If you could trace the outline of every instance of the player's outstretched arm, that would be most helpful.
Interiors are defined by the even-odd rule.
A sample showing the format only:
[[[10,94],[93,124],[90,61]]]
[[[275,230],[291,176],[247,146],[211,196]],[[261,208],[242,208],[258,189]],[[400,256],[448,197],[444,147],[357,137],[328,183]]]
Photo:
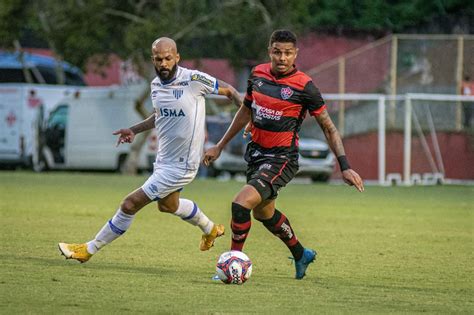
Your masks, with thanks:
[[[134,141],[135,135],[131,129],[127,128],[123,129],[120,129],[113,132],[113,135],[118,135],[119,137],[117,140],[116,146],[118,147],[120,144],[125,143],[130,143]]]
[[[228,128],[226,132],[219,142],[214,146],[206,150],[203,161],[206,166],[207,166],[214,161],[220,156],[222,150],[233,137],[249,122],[251,117],[251,113],[250,109],[245,106],[241,106],[237,112],[231,124]]]
[[[229,84],[221,80],[218,80],[218,86],[219,86],[218,90],[218,94],[220,95],[224,95],[230,100],[238,107],[240,107],[241,106],[243,101],[241,96],[235,88]]]
[[[155,113],[151,114],[148,118],[137,124],[129,128],[121,129],[117,130],[113,132],[113,135],[119,135],[116,146],[118,146],[122,143],[130,143],[134,141],[135,135],[144,131],[154,128],[155,114]]]
[[[319,115],[315,117],[318,123],[322,129],[330,147],[336,156],[340,165],[342,173],[343,179],[348,185],[353,186],[360,192],[364,191],[363,181],[362,180],[358,173],[351,169],[345,155],[345,151],[343,145],[342,140],[338,131],[331,119],[326,109],[324,109]]]

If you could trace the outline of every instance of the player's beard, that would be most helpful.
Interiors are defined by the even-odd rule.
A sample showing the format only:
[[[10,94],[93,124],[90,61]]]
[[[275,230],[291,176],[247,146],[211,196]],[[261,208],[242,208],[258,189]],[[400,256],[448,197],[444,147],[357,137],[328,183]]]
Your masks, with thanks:
[[[155,71],[158,76],[159,77],[161,81],[168,81],[172,79],[175,75],[177,70],[177,64],[175,64],[172,68],[172,69],[168,71],[168,75],[166,75],[162,74],[162,71],[158,70],[155,66]]]

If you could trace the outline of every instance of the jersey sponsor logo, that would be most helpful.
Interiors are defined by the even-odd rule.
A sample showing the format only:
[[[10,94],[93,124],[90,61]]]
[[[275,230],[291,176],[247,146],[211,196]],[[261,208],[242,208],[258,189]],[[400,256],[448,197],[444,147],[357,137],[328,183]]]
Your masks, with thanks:
[[[173,89],[173,94],[176,99],[178,99],[183,95],[184,91],[181,89],[175,89],[174,91]]]
[[[160,115],[164,117],[184,117],[185,115],[184,111],[182,109],[166,108],[160,108]]]
[[[171,86],[187,86],[189,85],[188,81],[181,81],[173,83],[172,82]]]
[[[280,111],[264,107],[261,106],[253,102],[252,106],[255,110],[256,117],[255,118],[259,120],[265,119],[276,120],[280,120],[282,115],[283,115],[283,111]]]
[[[290,98],[293,94],[293,90],[289,87],[285,87],[281,89],[281,95],[282,99],[286,100]]]
[[[193,74],[191,77],[191,81],[197,81],[202,83],[210,87],[214,87],[214,82],[210,79],[200,74]]]

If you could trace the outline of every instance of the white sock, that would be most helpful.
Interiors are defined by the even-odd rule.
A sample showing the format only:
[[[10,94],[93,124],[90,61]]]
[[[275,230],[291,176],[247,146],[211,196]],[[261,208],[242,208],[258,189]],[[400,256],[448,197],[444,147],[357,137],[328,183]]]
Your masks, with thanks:
[[[133,221],[134,215],[130,215],[125,213],[119,208],[115,214],[102,228],[95,237],[95,239],[87,243],[87,249],[90,254],[94,254],[104,246],[110,243],[116,239],[124,233],[129,227]]]
[[[199,208],[193,201],[185,199],[179,199],[179,204],[178,208],[174,214],[181,218],[185,221],[195,226],[198,226],[202,230],[204,234],[210,234],[214,224]]]

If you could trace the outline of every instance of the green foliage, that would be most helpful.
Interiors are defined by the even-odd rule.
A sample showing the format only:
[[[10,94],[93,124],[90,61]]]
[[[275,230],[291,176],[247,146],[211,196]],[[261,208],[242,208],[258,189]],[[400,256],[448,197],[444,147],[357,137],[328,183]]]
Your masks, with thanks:
[[[62,173],[58,172],[43,174],[0,171],[0,216],[3,222],[0,237],[2,264],[0,271],[0,314],[107,314],[114,313],[167,314],[225,314],[229,313],[286,314],[343,313],[355,314],[418,313],[472,313],[474,303],[472,242],[474,191],[472,187],[437,186],[433,187],[367,187],[363,194],[347,186],[309,185],[292,184],[283,189],[277,202],[278,206],[289,218],[303,245],[316,248],[319,253],[318,260],[309,267],[306,278],[300,281],[294,280],[294,268],[287,258],[289,251],[255,219],[244,249],[254,263],[252,278],[241,287],[211,281],[217,257],[229,248],[230,231],[208,252],[199,252],[200,230],[175,217],[158,211],[154,202],[139,213],[127,233],[101,251],[85,264],[63,260],[56,247],[58,241],[81,242],[89,240],[108,220],[126,194],[143,183],[146,177],[123,177],[112,174]],[[230,217],[230,202],[243,183],[195,180],[181,195],[194,201],[214,220],[228,224]]]
[[[445,15],[449,13],[455,14],[464,12],[466,14],[474,14],[472,2],[461,0],[405,0],[401,1],[379,0],[365,0],[361,1],[351,0],[341,0],[337,1],[325,0],[307,0],[308,13],[302,16],[307,26],[313,29],[333,29],[364,30],[368,31],[381,30],[400,32],[406,27],[418,25],[423,22],[427,22],[436,15]]]
[[[265,58],[268,35],[276,28],[290,28],[300,33],[311,30],[401,31],[405,28],[430,20],[434,15],[459,14],[474,15],[474,3],[464,0],[398,0],[301,0],[297,1],[283,0],[213,0],[201,1],[181,0],[142,1],[82,0],[8,0],[0,2],[0,46],[10,47],[14,39],[19,38],[26,33],[32,33],[41,38],[61,57],[83,68],[91,56],[105,56],[113,52],[124,58],[134,57],[138,60],[148,60],[151,42],[161,36],[168,36],[176,39],[184,58],[214,57],[227,58],[236,66],[240,66],[248,60],[257,60]],[[102,58],[94,58],[100,62]]]
[[[5,0],[0,2],[0,47],[13,47],[13,40],[18,40],[22,29],[25,26],[24,23],[28,23],[32,18],[29,14],[27,7],[28,0]]]

